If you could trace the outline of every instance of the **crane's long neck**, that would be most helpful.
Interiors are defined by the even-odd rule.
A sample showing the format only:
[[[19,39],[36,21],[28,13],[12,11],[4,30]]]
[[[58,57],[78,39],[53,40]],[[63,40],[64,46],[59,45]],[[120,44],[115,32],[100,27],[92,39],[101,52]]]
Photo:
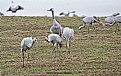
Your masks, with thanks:
[[[35,41],[33,41],[32,46],[34,45]]]
[[[52,13],[52,18],[55,19],[54,12],[53,10]]]

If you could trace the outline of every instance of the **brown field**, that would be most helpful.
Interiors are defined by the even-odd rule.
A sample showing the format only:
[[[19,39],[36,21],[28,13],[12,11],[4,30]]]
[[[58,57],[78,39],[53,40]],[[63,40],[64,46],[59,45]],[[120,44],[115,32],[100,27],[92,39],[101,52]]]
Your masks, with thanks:
[[[68,26],[74,29],[75,33],[75,36],[73,40],[71,40],[71,45],[70,49],[66,49],[65,44],[65,40],[63,40],[63,47],[55,50],[53,53],[52,48],[52,44],[44,41],[45,37],[50,33],[49,29],[50,29],[52,22],[52,18],[50,17],[12,17],[2,16],[4,17],[0,17],[0,76],[52,76],[50,75],[59,76],[109,76],[121,76],[121,23],[116,30],[117,26],[116,25],[112,26],[103,26],[95,24],[94,26],[90,26],[88,25],[84,28],[82,30],[78,30],[79,25],[82,24],[82,18],[78,17],[56,17],[56,18],[60,23],[63,26]],[[20,47],[20,43],[23,38],[28,36],[30,35],[37,38],[39,42],[35,44],[31,50],[26,52],[25,55],[26,59],[25,60],[25,66],[23,69],[22,65],[22,61]],[[27,53],[30,52],[30,58],[31,59],[27,60]],[[103,20],[103,18],[100,19]]]

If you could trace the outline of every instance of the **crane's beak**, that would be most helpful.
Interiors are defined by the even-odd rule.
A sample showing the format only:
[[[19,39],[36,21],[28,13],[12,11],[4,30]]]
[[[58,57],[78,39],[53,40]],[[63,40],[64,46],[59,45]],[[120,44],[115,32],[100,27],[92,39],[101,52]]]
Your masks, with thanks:
[[[50,11],[52,10],[48,10],[46,11]]]
[[[25,10],[23,9],[25,8],[21,7],[22,10]]]
[[[50,9],[46,11],[53,11],[53,8]]]

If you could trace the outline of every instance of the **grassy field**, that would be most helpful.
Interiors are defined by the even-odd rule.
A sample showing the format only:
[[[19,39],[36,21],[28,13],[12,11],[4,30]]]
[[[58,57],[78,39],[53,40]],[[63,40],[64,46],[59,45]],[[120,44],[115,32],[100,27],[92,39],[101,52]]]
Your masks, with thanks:
[[[50,33],[49,29],[50,29],[52,22],[52,18],[50,17],[10,17],[2,16],[4,17],[0,17],[0,76],[33,76],[46,75],[51,76],[49,75],[59,76],[57,75],[64,76],[121,76],[121,23],[118,30],[116,30],[116,26],[101,26],[97,25],[91,26],[87,25],[86,27],[81,30],[78,30],[79,25],[82,24],[82,18],[78,17],[56,17],[56,18],[60,23],[63,26],[68,26],[74,29],[75,33],[75,38],[71,41],[71,45],[70,49],[66,49],[65,42],[65,40],[63,40],[63,47],[57,50],[55,50],[55,53],[52,53],[52,44],[44,41],[45,37]],[[26,52],[25,55],[26,59],[25,60],[25,66],[26,67],[22,68],[22,61],[20,47],[20,43],[23,38],[28,36],[30,35],[37,38],[39,42],[35,44],[31,50]],[[30,58],[28,61],[27,58],[27,52],[30,52]]]

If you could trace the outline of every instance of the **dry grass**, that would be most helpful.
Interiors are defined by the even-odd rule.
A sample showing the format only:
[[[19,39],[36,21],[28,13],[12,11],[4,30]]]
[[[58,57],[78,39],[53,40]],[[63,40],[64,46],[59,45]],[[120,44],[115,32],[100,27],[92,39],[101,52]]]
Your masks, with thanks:
[[[68,26],[74,29],[75,33],[75,38],[71,41],[71,45],[70,49],[66,49],[65,46],[65,40],[63,40],[63,44],[64,44],[62,48],[54,51],[53,53],[52,50],[52,45],[53,44],[44,42],[44,38],[50,33],[49,29],[52,23],[52,19],[48,17],[10,17],[2,16],[4,17],[0,17],[0,66],[0,76],[19,76],[17,75],[24,76],[48,75],[52,75],[73,76],[121,76],[121,26],[119,26],[119,30],[117,31],[115,30],[116,26],[97,26],[99,25],[91,26],[87,26],[81,30],[78,30],[79,25],[82,23],[82,19],[78,17],[57,17],[58,20],[62,26]],[[34,45],[31,51],[26,51],[30,53],[30,57],[29,61],[25,60],[25,66],[27,67],[22,68],[21,55],[20,46],[20,42],[24,37],[28,36],[30,35],[37,38],[38,39],[38,43]],[[25,56],[27,57],[27,52]]]

